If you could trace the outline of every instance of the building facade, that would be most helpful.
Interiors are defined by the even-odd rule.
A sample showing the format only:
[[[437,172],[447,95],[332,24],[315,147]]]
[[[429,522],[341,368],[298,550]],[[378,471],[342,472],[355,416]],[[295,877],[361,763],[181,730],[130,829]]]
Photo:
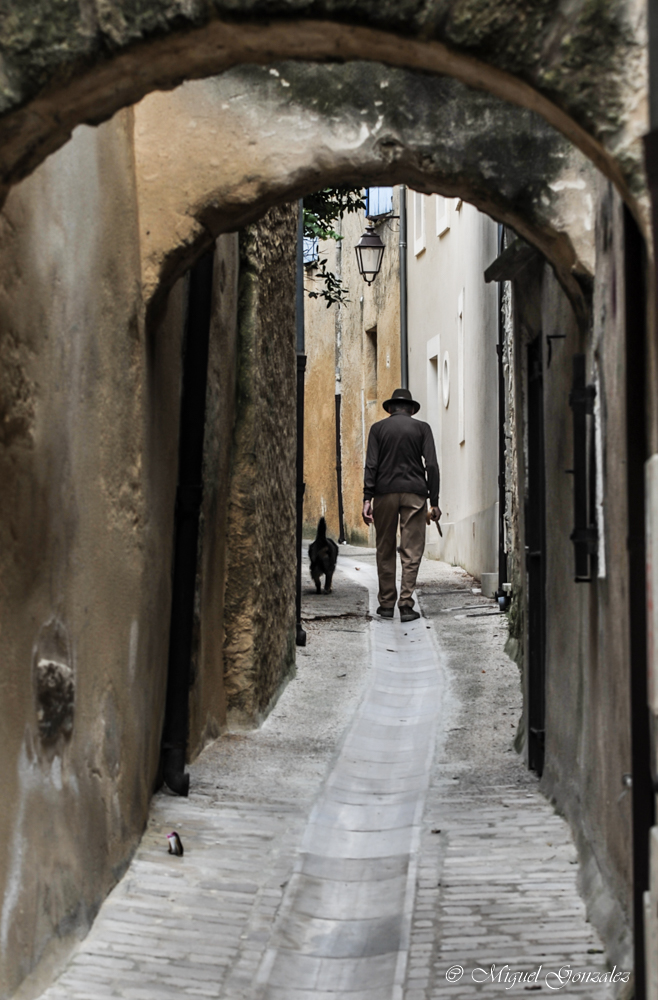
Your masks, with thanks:
[[[327,308],[322,299],[305,298],[305,319],[307,362],[305,420],[305,482],[304,525],[306,533],[314,535],[319,517],[324,516],[332,534],[354,544],[373,544],[374,534],[362,521],[364,455],[371,425],[385,415],[381,405],[400,383],[399,224],[392,216],[399,215],[399,188],[377,228],[386,245],[380,274],[375,282],[368,286],[359,274],[354,249],[366,226],[364,212],[345,215],[339,224],[342,240],[319,245],[316,257],[324,259],[348,290],[348,302]],[[306,263],[306,293],[317,290],[319,279],[313,254]],[[339,506],[338,477],[342,486]]]
[[[462,200],[410,191],[407,195],[408,239],[408,337],[409,387],[421,406],[420,416],[432,425],[441,473],[442,538],[432,524],[428,530],[428,555],[462,567],[480,581],[485,574],[489,593],[493,576],[498,585],[498,381],[496,346],[498,331],[497,287],[484,281],[484,271],[497,255],[498,225]]]
[[[406,242],[408,373],[409,389],[422,406],[418,417],[431,423],[441,472],[442,538],[433,524],[428,527],[426,555],[462,566],[478,580],[485,574],[498,585],[498,293],[496,286],[485,282],[484,271],[497,256],[498,226],[468,203],[399,187],[366,189],[368,210],[342,219],[343,241],[316,249],[347,287],[349,302],[327,308],[319,298],[306,300],[307,397],[305,447],[305,529],[309,533],[322,515],[337,539],[340,535],[337,475],[327,458],[336,447],[337,465],[341,467],[344,537],[350,542],[374,544],[374,534],[361,521],[363,467],[369,429],[375,421],[385,418],[382,403],[400,383],[400,242]],[[367,224],[366,214],[386,246],[381,272],[371,286],[358,273],[354,248]],[[407,225],[406,241],[400,236],[400,198],[405,197]],[[306,292],[313,290],[317,281],[312,260],[306,268]],[[330,394],[332,368],[335,372],[335,399]]]

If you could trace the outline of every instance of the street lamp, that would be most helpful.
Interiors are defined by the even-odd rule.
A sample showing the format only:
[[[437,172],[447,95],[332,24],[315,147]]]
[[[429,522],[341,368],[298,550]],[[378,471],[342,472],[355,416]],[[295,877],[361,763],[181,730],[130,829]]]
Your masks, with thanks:
[[[372,223],[368,223],[367,228],[355,247],[359,272],[368,285],[372,284],[380,270],[385,246]]]

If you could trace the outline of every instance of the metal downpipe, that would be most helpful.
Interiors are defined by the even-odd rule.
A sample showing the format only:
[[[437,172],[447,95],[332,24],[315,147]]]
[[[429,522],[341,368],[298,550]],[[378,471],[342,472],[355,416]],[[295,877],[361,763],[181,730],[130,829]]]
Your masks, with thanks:
[[[341,432],[341,404],[342,398],[341,394],[335,394],[335,401],[336,450],[337,495],[338,503],[339,537],[338,541],[340,545],[346,542],[345,534],[342,477],[342,455]]]

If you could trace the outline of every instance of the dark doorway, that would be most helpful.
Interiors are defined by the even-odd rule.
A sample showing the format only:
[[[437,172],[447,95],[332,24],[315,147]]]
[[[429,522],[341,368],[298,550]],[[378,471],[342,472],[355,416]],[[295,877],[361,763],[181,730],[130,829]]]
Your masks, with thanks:
[[[206,404],[206,393],[213,279],[214,257],[212,251],[200,259],[189,273],[186,329],[184,335],[179,437],[178,484],[176,496],[171,614],[165,716],[162,740],[162,776],[170,790],[187,797],[189,787],[189,775],[184,772],[188,737],[190,672],[192,653],[199,522],[203,490],[202,473]]]
[[[545,656],[546,634],[546,540],[545,517],[545,471],[542,340],[540,335],[528,345],[528,392],[527,396],[528,414],[527,426],[528,440],[528,483],[525,515],[526,525],[526,558],[528,605],[528,658],[527,681],[528,727],[528,766],[539,775],[543,773],[545,733]]]

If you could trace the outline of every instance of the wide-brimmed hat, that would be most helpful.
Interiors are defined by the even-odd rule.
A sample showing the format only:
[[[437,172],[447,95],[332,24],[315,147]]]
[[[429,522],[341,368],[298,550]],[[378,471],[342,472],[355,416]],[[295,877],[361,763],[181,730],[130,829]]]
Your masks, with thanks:
[[[383,407],[386,412],[390,412],[390,404],[397,402],[408,402],[412,404],[414,408],[413,411],[414,414],[418,412],[421,404],[414,400],[409,389],[399,388],[394,391],[394,392],[391,398],[383,402]]]

